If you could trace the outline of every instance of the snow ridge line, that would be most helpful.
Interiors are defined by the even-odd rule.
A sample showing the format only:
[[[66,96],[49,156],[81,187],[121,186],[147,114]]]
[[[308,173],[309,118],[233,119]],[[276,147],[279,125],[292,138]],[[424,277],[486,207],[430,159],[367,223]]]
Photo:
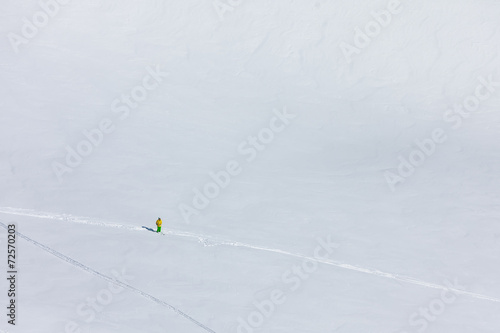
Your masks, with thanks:
[[[71,264],[85,271],[103,279],[117,286],[127,289],[171,310],[195,324],[207,332],[212,333],[217,333],[206,326],[174,306],[151,295],[125,283],[116,279],[112,278],[97,271],[71,258],[66,256],[59,252],[32,239],[17,231],[16,230],[16,235],[20,237],[47,252],[70,264]],[[8,231],[8,226],[1,222],[0,221],[0,226]]]
[[[340,268],[376,276],[390,279],[408,284],[416,285],[428,288],[454,292],[458,294],[474,298],[493,302],[500,303],[500,299],[459,289],[449,287],[416,279],[411,277],[389,273],[373,269],[365,268],[332,260],[311,257],[282,250],[258,246],[249,244],[218,239],[208,236],[180,231],[170,230],[165,232],[166,234],[180,237],[193,238],[207,246],[228,246],[239,247],[280,254],[289,256],[304,260],[312,261]],[[15,215],[26,216],[59,220],[68,222],[126,229],[136,231],[147,231],[141,227],[122,225],[114,223],[102,221],[90,218],[76,216],[65,214],[57,214],[45,212],[39,212],[27,209],[23,209],[7,207],[0,207],[0,213]]]

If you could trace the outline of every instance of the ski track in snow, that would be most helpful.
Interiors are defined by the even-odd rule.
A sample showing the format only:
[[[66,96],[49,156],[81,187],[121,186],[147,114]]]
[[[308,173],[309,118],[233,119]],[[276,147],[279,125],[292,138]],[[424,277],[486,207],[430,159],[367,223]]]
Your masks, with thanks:
[[[16,235],[22,238],[30,243],[55,256],[64,261],[105,280],[117,286],[122,287],[142,296],[158,304],[168,308],[183,317],[187,319],[207,332],[217,333],[192,317],[172,305],[153,296],[134,287],[119,280],[112,278],[97,271],[47,246],[42,244],[23,234],[17,231],[16,230]],[[8,231],[8,226],[0,221],[0,226]]]
[[[406,276],[389,273],[373,269],[365,268],[332,260],[313,257],[277,249],[270,248],[243,243],[218,239],[208,236],[181,231],[170,230],[165,234],[176,236],[196,239],[206,246],[228,246],[245,248],[274,253],[293,257],[358,272],[402,282],[407,284],[411,284],[433,289],[452,291],[457,294],[488,301],[500,303],[500,299],[484,295],[429,282],[424,281]],[[147,231],[145,228],[108,222],[93,218],[76,216],[65,214],[59,214],[44,212],[40,212],[32,210],[7,207],[0,207],[0,213],[64,221],[68,222],[125,229],[135,231]],[[152,300],[163,302],[130,286],[133,290]],[[110,281],[114,280],[90,269],[89,270]],[[179,311],[166,303],[164,305],[176,311]],[[24,236],[20,236],[31,242],[36,242]],[[43,249],[45,247],[40,244]]]

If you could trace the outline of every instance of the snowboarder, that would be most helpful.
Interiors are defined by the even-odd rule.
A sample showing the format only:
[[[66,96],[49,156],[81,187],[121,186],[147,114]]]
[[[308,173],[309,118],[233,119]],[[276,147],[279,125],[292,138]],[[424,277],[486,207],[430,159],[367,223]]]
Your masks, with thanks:
[[[157,233],[160,233],[161,232],[162,222],[161,218],[158,218],[157,222],[156,220],[157,229]]]

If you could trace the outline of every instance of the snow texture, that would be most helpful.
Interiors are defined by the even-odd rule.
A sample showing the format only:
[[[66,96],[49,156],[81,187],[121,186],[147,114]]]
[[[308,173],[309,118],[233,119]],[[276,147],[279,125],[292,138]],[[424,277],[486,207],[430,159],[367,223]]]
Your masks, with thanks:
[[[16,227],[16,325],[9,324],[9,280],[0,278],[0,333],[98,333],[110,332],[321,333],[476,333],[500,331],[500,268],[496,267],[500,253],[500,72],[500,0],[417,1],[399,0],[279,0],[275,1],[213,0],[30,0],[3,1],[0,13],[0,146],[0,270],[9,278],[7,259],[9,224]],[[156,234],[156,218],[162,217],[164,235]]]

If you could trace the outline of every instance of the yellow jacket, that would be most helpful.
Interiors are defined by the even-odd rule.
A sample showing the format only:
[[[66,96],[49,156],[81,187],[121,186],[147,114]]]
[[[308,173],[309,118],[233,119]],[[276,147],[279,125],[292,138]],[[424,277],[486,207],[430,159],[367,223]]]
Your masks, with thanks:
[[[159,218],[156,222],[157,227],[161,227],[162,225],[162,220],[160,219]]]

